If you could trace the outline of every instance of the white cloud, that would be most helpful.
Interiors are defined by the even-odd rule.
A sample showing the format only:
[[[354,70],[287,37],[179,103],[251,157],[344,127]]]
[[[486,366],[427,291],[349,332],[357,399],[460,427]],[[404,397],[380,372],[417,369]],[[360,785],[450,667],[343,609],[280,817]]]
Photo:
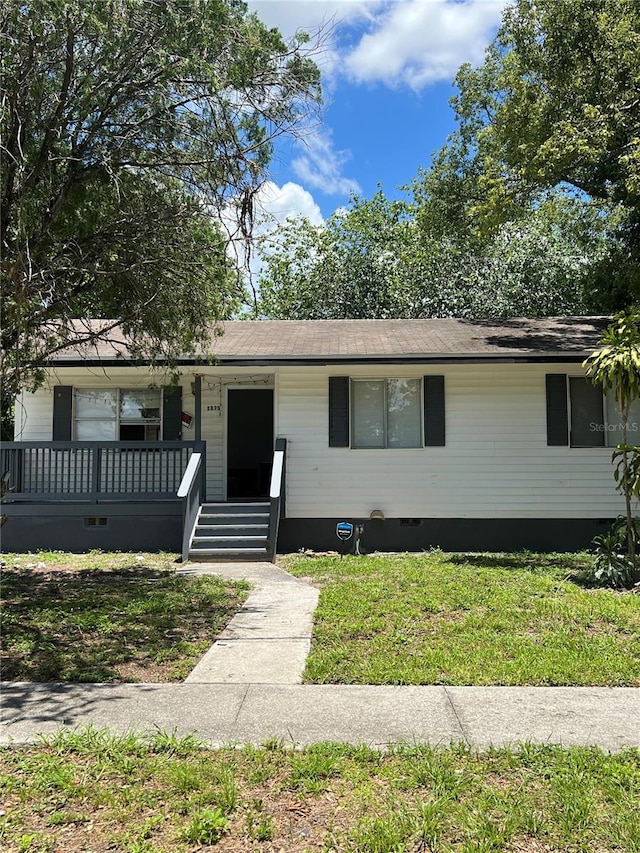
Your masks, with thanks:
[[[324,220],[321,212],[311,193],[298,184],[291,182],[287,182],[281,187],[269,180],[261,188],[257,196],[258,219],[263,229],[265,223],[278,223],[283,222],[288,218],[306,217],[315,225],[320,225]]]
[[[287,39],[300,30],[312,32],[331,24],[338,26],[355,21],[370,18],[373,11],[383,4],[383,0],[249,0],[248,4],[250,11],[256,12],[262,21],[269,27],[276,27]]]
[[[374,10],[385,4],[385,0],[248,0],[249,10],[256,13],[266,26],[277,28],[285,39],[290,39],[301,31],[307,33],[311,39],[302,49],[316,64],[322,72],[322,86],[325,99],[333,90],[343,67],[343,53],[338,46],[338,40],[344,28],[354,24],[359,26],[364,22],[371,21]]]
[[[310,192],[295,182],[287,182],[281,186],[272,181],[267,181],[261,187],[254,200],[254,222],[252,231],[251,250],[247,265],[246,245],[242,238],[238,225],[237,200],[229,205],[222,213],[221,222],[229,239],[228,248],[229,256],[247,273],[247,282],[251,291],[255,289],[262,265],[262,258],[270,253],[270,235],[273,234],[273,241],[277,240],[276,233],[278,226],[288,219],[308,218],[313,225],[321,225],[324,221],[321,211]]]
[[[394,86],[405,84],[416,90],[435,82],[452,80],[461,64],[465,62],[476,64],[482,61],[485,49],[500,21],[505,0],[412,0],[399,0],[378,11],[357,45],[344,59],[345,72],[356,82],[379,83]]]
[[[315,33],[324,32],[319,48],[313,56],[323,71],[330,89],[336,74],[345,74],[355,82],[376,83],[392,86],[403,84],[417,90],[433,82],[452,80],[460,65],[465,62],[477,64],[482,61],[485,48],[500,22],[502,10],[510,0],[250,0],[249,5],[269,27],[277,27],[285,37],[291,37],[299,30]],[[365,34],[356,35],[356,43],[353,47],[354,32],[363,29]]]
[[[307,133],[299,144],[304,147],[303,153],[292,161],[291,166],[295,174],[307,185],[320,190],[329,195],[346,195],[359,192],[360,188],[356,180],[342,176],[342,167],[350,158],[350,151],[338,151],[334,149],[330,131],[325,128],[319,128]]]

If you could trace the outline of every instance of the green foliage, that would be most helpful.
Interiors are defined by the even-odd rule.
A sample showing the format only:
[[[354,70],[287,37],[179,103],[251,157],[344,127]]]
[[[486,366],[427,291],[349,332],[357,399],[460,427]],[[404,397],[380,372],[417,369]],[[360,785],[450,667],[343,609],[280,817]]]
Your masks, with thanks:
[[[253,197],[269,163],[274,136],[293,131],[319,97],[319,70],[308,57],[304,35],[287,44],[276,29],[267,29],[243,4],[232,0],[170,0],[163,2],[80,0],[7,0],[0,11],[2,97],[0,101],[0,173],[3,306],[2,353],[2,394],[11,397],[21,385],[37,385],[46,359],[61,348],[97,337],[95,326],[71,324],[72,318],[111,318],[129,332],[136,355],[161,354],[169,358],[205,339],[209,321],[228,316],[238,306],[243,291],[226,255],[225,242],[214,216],[236,199],[244,233],[250,233]],[[110,325],[99,336],[109,338]]]
[[[630,404],[640,396],[640,312],[632,309],[618,314],[603,334],[601,347],[586,360],[584,364],[587,374],[594,382],[602,385],[605,392],[613,389],[620,413],[624,414]]]
[[[617,521],[609,532],[595,537],[593,542],[595,559],[593,569],[586,576],[599,586],[606,586],[621,589],[633,586],[636,575],[636,567],[626,551],[627,545],[627,528],[626,519],[622,518]],[[634,520],[636,542],[638,535],[638,520]]]
[[[274,233],[268,235],[261,241],[266,263],[259,282],[260,298],[258,311],[262,316],[285,319],[378,318],[412,316],[414,312],[411,289],[415,278],[413,269],[416,246],[408,208],[405,203],[389,201],[380,189],[370,200],[354,197],[348,210],[335,212],[324,226],[315,227],[307,219],[289,220]]]
[[[483,318],[583,313],[592,305],[593,274],[606,252],[606,241],[596,220],[587,229],[582,221],[583,205],[555,194],[516,221],[503,223],[492,237],[482,240],[463,230],[445,229],[434,206],[435,187],[432,173],[414,182],[411,201],[390,201],[380,189],[371,200],[353,198],[347,210],[335,213],[323,226],[313,226],[305,219],[289,221],[262,240],[265,262],[261,276],[259,314],[266,317],[288,319],[437,317],[448,316]]]
[[[612,455],[612,460],[615,466],[614,471],[614,478],[618,489],[624,493],[629,492],[634,498],[640,498],[640,447],[633,445],[622,444],[617,446]]]
[[[260,799],[256,798],[251,801],[247,809],[245,818],[246,824],[246,833],[249,839],[255,841],[269,841],[273,840],[274,834],[274,822],[272,817],[264,811],[264,802]]]
[[[627,555],[630,568],[629,581],[640,578],[640,567],[637,563],[638,532],[633,517],[632,499],[640,497],[638,490],[640,466],[637,449],[628,444],[628,424],[631,404],[640,396],[640,312],[633,309],[618,314],[611,325],[604,332],[601,347],[584,362],[586,373],[593,383],[602,386],[605,391],[613,390],[622,423],[622,442],[614,452],[612,460],[616,465],[614,474],[617,487],[625,497],[627,540]]]
[[[189,823],[181,833],[181,837],[188,842],[200,844],[212,845],[218,842],[228,831],[228,822],[220,809],[203,808],[194,813]]]
[[[428,181],[434,197],[430,210],[443,229],[452,227],[483,235],[494,233],[500,225],[536,208],[551,190],[565,189],[585,204],[585,225],[595,212],[607,229],[607,253],[593,273],[593,298],[604,312],[628,306],[640,293],[640,113],[636,107],[640,86],[640,6],[633,0],[519,0],[505,7],[502,25],[480,68],[462,67],[457,76],[458,95],[452,101],[460,126],[436,158]]]

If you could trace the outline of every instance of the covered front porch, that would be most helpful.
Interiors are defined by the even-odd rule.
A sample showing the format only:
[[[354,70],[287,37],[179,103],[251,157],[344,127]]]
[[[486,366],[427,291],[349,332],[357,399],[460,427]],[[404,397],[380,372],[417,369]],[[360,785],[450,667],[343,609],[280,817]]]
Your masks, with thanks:
[[[76,552],[92,550],[159,550],[178,551],[186,560],[194,543],[200,514],[206,499],[206,441],[121,442],[69,441],[37,442],[4,442],[0,451],[0,469],[5,493],[2,508],[6,521],[2,528],[2,551],[66,550]],[[280,499],[284,469],[284,448],[271,461],[266,497],[269,515],[269,535],[265,544],[269,558],[275,553],[278,523],[284,505]]]

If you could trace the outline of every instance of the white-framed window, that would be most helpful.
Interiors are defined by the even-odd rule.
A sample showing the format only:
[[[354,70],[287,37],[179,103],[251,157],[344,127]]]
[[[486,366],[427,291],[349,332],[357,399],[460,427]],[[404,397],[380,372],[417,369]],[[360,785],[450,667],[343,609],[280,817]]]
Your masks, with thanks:
[[[94,389],[76,388],[74,398],[74,436],[76,440],[97,441],[158,441],[161,433],[162,389]]]
[[[588,379],[582,376],[568,376],[568,383],[570,418],[570,446],[575,447],[615,447],[623,441],[623,426],[613,390],[604,395],[601,385],[595,385]],[[640,401],[635,401],[631,407],[627,428],[627,439],[630,444],[640,443]]]
[[[423,446],[422,407],[422,381],[418,378],[400,378],[396,379],[351,379],[351,447],[357,449],[384,448],[419,448]]]

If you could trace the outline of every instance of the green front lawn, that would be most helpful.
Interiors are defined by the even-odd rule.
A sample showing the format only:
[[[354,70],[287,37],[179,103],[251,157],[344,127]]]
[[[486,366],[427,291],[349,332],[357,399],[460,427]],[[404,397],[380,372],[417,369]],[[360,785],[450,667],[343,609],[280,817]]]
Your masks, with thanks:
[[[426,746],[399,747],[384,753],[367,748],[324,743],[296,752],[274,741],[260,748],[203,749],[191,736],[182,740],[160,732],[148,742],[132,735],[121,737],[89,730],[83,733],[62,733],[39,746],[0,749],[0,845],[5,853],[74,853],[118,851],[125,853],[183,853],[205,849],[233,852],[262,850],[283,853],[511,853],[639,853],[640,827],[636,814],[640,792],[640,754],[636,749],[610,755],[595,749],[524,745],[516,750],[492,750],[482,753],[458,745],[444,750]]]
[[[174,554],[86,554],[40,553],[3,556],[0,660],[1,680],[45,682],[154,682],[183,680],[246,599],[248,584],[230,583],[217,578],[176,575]]]
[[[398,554],[357,557],[307,557],[295,554],[281,559],[282,566],[297,576],[308,576],[322,587],[316,614],[312,646],[305,673],[307,683],[497,685],[640,685],[640,597],[633,594],[587,588],[579,583],[588,555],[449,555],[437,551],[418,555]]]

